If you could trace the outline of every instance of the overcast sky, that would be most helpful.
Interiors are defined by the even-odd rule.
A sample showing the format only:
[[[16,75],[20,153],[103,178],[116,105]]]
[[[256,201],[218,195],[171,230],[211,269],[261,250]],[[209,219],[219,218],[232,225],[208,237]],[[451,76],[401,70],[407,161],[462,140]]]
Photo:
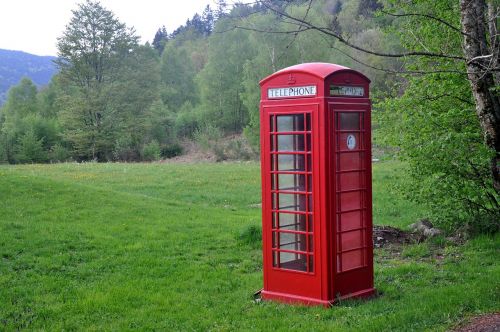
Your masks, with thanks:
[[[39,55],[57,55],[56,43],[57,38],[62,34],[72,15],[71,10],[77,9],[77,4],[85,0],[0,0],[0,49],[18,50]],[[134,27],[138,35],[142,37],[142,42],[152,41],[158,28],[165,24],[168,34],[182,24],[196,13],[200,14],[208,3],[214,10],[215,6],[213,0],[118,0],[101,0],[100,2],[104,7],[113,12],[120,21],[130,27]]]

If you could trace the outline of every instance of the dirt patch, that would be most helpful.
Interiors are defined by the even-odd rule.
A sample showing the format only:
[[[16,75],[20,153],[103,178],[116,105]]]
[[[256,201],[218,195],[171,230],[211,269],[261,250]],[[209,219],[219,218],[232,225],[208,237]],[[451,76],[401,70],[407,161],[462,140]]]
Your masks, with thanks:
[[[162,160],[159,162],[164,163],[189,163],[212,162],[216,162],[216,158],[214,154],[210,152],[204,151],[194,142],[187,140],[183,142],[182,141],[181,145],[183,149],[183,154],[179,156]]]
[[[467,323],[463,324],[462,325],[451,331],[456,332],[500,332],[500,313],[496,312],[498,313],[494,313],[478,316],[473,318]]]
[[[389,226],[383,226],[373,225],[373,242],[375,248],[382,248],[387,246],[396,244],[401,245],[406,244],[415,243],[420,241],[420,235]]]

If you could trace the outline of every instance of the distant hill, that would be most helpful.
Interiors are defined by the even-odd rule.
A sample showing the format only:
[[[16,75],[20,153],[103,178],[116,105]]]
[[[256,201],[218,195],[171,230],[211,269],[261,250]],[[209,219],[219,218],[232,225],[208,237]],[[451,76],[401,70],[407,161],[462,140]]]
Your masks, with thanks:
[[[57,57],[47,56],[40,56],[34,55],[20,51],[13,51],[0,49],[0,106],[5,102],[9,88],[19,83],[20,80],[24,77],[28,77],[38,86],[46,85],[57,71],[56,67],[52,61]]]

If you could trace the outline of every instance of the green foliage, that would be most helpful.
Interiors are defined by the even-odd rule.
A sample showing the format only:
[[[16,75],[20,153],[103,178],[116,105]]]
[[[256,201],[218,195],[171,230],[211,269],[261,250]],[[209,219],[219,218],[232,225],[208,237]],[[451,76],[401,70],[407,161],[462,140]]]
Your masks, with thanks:
[[[194,134],[199,127],[199,116],[195,110],[194,110],[192,105],[188,102],[183,105],[177,115],[175,119],[174,127],[176,135],[181,138],[184,137],[193,137]]]
[[[401,191],[419,203],[428,206],[431,218],[438,226],[451,231],[461,228],[472,233],[484,231],[498,230],[500,226],[500,198],[493,188],[488,167],[492,152],[484,146],[480,126],[474,110],[475,106],[466,76],[458,75],[453,71],[464,71],[464,63],[442,59],[415,58],[405,65],[411,70],[428,71],[428,75],[408,76],[404,86],[404,92],[398,97],[386,100],[376,106],[375,116],[381,129],[376,140],[399,147],[399,157],[408,163],[404,173],[408,175],[400,185]],[[413,31],[411,36],[401,32],[400,36],[404,45],[413,50],[441,52],[449,54],[461,54],[461,36],[451,32],[436,21],[413,18],[401,22],[401,31]],[[458,2],[444,1],[439,3],[423,2],[403,6],[398,3],[396,8],[409,12],[431,12],[446,21],[458,26],[459,18]],[[442,73],[448,69],[453,73]],[[431,73],[437,70],[441,72]]]
[[[156,161],[161,159],[161,154],[162,150],[158,141],[154,140],[145,145],[143,148],[142,152],[142,156],[143,160],[150,161]]]
[[[56,143],[51,149],[50,153],[49,154],[49,158],[51,162],[65,162],[69,160],[71,155],[70,150],[59,143]]]
[[[1,118],[3,123],[0,127],[1,159],[14,163],[25,162],[43,162],[47,160],[47,156],[51,148],[60,141],[60,134],[61,130],[57,120],[50,111],[51,106],[45,97],[48,89],[37,95],[37,87],[28,79],[23,79],[18,85],[11,88],[8,95],[7,103],[0,111],[2,115]]]
[[[161,62],[161,76],[163,84],[161,93],[163,102],[168,108],[176,112],[186,103],[195,104],[198,96],[194,82],[194,78],[196,73],[195,68],[191,59],[191,54],[188,53],[190,50],[188,46],[173,41],[166,46],[162,55]]]
[[[128,161],[135,161],[139,160],[139,154],[134,145],[131,135],[123,135],[118,138],[115,143],[113,151],[113,156],[115,160]]]
[[[34,131],[30,130],[20,137],[19,143],[17,147],[16,160],[21,163],[39,163],[47,161],[47,154],[43,147],[43,138],[38,139]]]
[[[241,97],[243,90],[242,84],[243,66],[246,60],[251,58],[255,54],[256,50],[248,41],[249,35],[242,30],[230,30],[223,34],[219,33],[212,34],[209,38],[209,42],[211,46],[208,51],[208,62],[198,76],[198,84],[200,92],[201,108],[202,112],[203,122],[218,127],[225,133],[234,133],[241,132],[242,128],[248,123],[248,111],[242,101]],[[217,31],[230,29],[231,20],[220,19],[215,26]]]
[[[60,69],[63,76],[68,79],[71,83],[80,87],[90,89],[115,80],[118,68],[120,68],[122,61],[137,44],[139,38],[135,35],[133,30],[128,29],[125,24],[119,22],[112,12],[104,8],[99,2],[88,0],[78,5],[78,10],[73,11],[73,15],[62,36],[58,38],[58,58],[56,62]]]

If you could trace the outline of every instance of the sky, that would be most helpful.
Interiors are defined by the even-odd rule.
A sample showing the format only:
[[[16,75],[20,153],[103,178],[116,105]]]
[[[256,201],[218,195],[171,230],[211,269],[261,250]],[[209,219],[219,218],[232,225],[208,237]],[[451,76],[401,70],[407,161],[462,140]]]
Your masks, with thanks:
[[[17,50],[39,55],[57,55],[56,41],[57,37],[61,36],[72,15],[71,11],[77,9],[77,4],[85,0],[0,0],[0,49]],[[208,3],[214,9],[215,5],[213,0],[118,0],[100,0],[101,5],[113,12],[118,19],[129,27],[134,27],[137,35],[141,36],[143,43],[152,41],[157,30],[165,24],[168,34],[184,23],[196,13],[201,14]]]

